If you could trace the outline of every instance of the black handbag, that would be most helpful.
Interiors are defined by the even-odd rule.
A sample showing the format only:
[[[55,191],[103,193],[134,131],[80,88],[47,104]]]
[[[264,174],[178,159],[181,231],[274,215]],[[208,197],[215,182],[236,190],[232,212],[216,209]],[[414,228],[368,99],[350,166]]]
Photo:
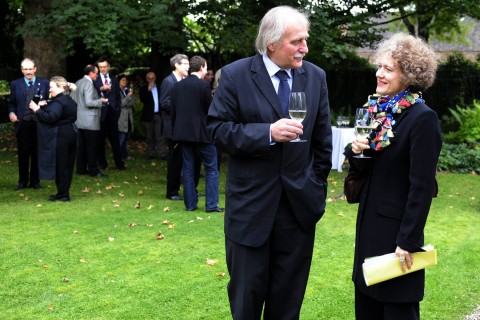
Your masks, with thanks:
[[[366,180],[366,176],[356,171],[350,169],[347,175],[344,180],[344,194],[348,203],[360,203],[361,192]]]

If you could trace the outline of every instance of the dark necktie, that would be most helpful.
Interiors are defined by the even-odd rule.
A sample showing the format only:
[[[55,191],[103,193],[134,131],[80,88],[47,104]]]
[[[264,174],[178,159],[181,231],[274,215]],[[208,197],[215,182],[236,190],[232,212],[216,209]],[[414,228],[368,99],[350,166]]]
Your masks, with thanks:
[[[28,81],[28,87],[31,88],[32,88],[33,84],[33,81]]]
[[[286,71],[284,70],[279,70],[276,74],[276,75],[280,80],[278,90],[278,96],[280,105],[282,109],[282,116],[285,117],[288,115],[288,109],[290,92],[290,88],[288,82],[288,75]]]
[[[105,74],[104,78],[105,80],[104,79],[105,83],[103,84],[108,85],[109,84],[108,79],[108,74]]]

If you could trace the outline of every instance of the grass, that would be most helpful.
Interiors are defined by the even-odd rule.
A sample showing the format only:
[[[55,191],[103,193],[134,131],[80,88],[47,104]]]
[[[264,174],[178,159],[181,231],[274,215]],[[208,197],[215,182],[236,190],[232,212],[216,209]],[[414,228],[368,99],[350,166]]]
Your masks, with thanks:
[[[56,191],[52,181],[42,181],[45,189],[13,191],[18,178],[14,144],[11,135],[2,132],[0,144],[0,315],[4,319],[230,319],[226,288],[228,277],[224,256],[223,215],[204,213],[204,197],[200,200],[198,212],[186,212],[182,203],[165,200],[165,162],[143,158],[141,145],[131,152],[135,160],[129,161],[127,171],[107,170],[108,178],[102,180],[81,176],[74,176],[70,203],[52,203],[45,200]],[[480,178],[470,175],[440,174],[439,178],[440,196],[434,200],[426,230],[426,241],[435,245],[439,252],[439,265],[428,270],[425,300],[421,303],[422,319],[462,319],[480,302],[479,249],[480,204],[478,198]],[[353,319],[353,285],[350,281],[355,227],[356,207],[337,197],[341,194],[343,173],[332,172],[329,191],[331,197],[325,215],[318,224],[312,269],[300,319]],[[223,195],[226,163],[222,163],[221,186],[221,206],[224,202]],[[165,236],[163,240],[156,240],[158,232]],[[202,178],[200,192],[204,193]],[[138,201],[141,208],[135,208]]]

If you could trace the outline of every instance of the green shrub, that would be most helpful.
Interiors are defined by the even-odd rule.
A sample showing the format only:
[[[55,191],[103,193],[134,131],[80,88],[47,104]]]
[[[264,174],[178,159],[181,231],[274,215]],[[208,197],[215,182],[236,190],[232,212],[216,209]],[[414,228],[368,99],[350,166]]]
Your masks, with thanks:
[[[470,145],[465,143],[457,144],[452,144],[444,143],[441,151],[438,166],[439,171],[446,171],[454,173],[473,173],[480,174],[480,149],[475,149]]]
[[[451,132],[446,133],[444,136],[446,142],[451,143],[467,143],[479,146],[478,145],[480,140],[480,103],[474,101],[472,107],[467,107],[463,108],[458,106],[457,105],[456,110],[450,108],[450,111],[456,121],[458,122],[459,126],[458,130]]]

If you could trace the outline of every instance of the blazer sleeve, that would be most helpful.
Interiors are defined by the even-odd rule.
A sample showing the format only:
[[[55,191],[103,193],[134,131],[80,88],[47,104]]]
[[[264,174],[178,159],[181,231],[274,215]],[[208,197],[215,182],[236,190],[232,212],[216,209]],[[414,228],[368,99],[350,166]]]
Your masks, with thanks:
[[[171,100],[173,87],[175,83],[169,78],[171,77],[167,77],[162,81],[160,89],[160,100],[159,102],[161,111],[168,112],[170,112],[171,104]]]

